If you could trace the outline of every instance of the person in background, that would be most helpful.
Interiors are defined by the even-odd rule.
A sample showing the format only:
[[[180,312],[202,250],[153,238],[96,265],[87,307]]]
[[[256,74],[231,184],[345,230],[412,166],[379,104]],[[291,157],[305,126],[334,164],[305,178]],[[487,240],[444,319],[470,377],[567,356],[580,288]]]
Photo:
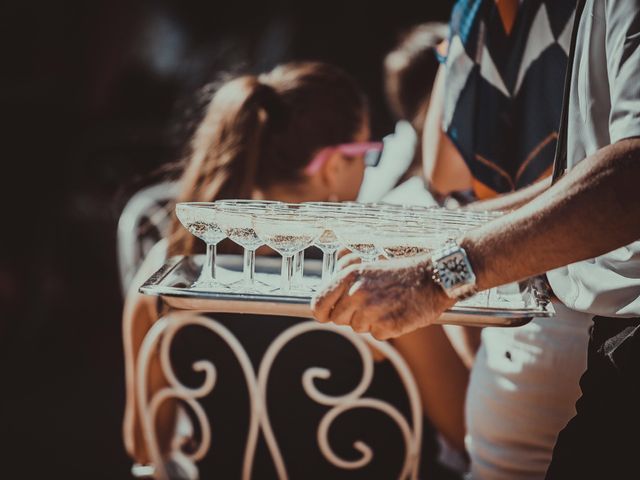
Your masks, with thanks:
[[[436,49],[448,36],[448,25],[441,23],[427,23],[412,27],[402,35],[398,44],[384,58],[384,81],[385,95],[389,108],[396,120],[395,132],[384,138],[385,148],[379,164],[376,168],[367,168],[358,200],[364,202],[380,202],[392,189],[410,179],[418,181],[406,196],[415,199],[420,198],[419,189],[424,189],[422,205],[434,205],[435,201],[423,187],[423,182],[420,140],[426,111],[429,104],[431,92],[439,65]],[[394,191],[390,200],[396,199],[397,195]]]
[[[391,111],[399,122],[408,122],[413,127],[418,139],[422,138],[425,117],[430,101],[439,65],[439,55],[446,45],[449,34],[448,24],[435,22],[417,25],[406,32],[397,46],[387,54],[384,60],[384,82],[386,98]],[[409,168],[404,177],[416,175],[422,175],[422,151],[420,144],[416,144],[415,155]]]
[[[369,114],[365,98],[351,77],[336,67],[320,63],[294,63],[280,66],[269,72],[256,76],[243,76],[225,83],[213,96],[205,115],[192,140],[188,161],[179,181],[180,190],[176,201],[213,201],[219,199],[262,199],[289,202],[355,200],[365,170],[364,153],[373,145],[369,141]],[[146,463],[149,459],[145,450],[134,399],[134,364],[142,339],[161,314],[154,299],[138,293],[138,287],[171,256],[199,253],[201,245],[173,216],[170,234],[153,248],[134,278],[125,301],[123,323],[127,396],[123,429],[127,453],[140,463]],[[452,435],[451,416],[455,416],[457,432],[461,443],[462,403],[458,404],[454,413],[438,396],[447,391],[447,385],[463,385],[467,377],[458,380],[454,371],[438,375],[439,384],[429,383],[431,391],[426,400],[430,420],[437,429],[444,429],[445,435]],[[175,422],[173,412],[161,412],[159,438],[164,439],[166,449],[173,434]],[[150,371],[150,391],[156,390],[164,384],[158,369],[152,364]],[[345,144],[361,147],[362,154],[344,153],[340,147]],[[439,344],[450,348],[449,356],[458,359],[441,332],[437,337]],[[430,343],[430,348],[436,350],[436,344]]]

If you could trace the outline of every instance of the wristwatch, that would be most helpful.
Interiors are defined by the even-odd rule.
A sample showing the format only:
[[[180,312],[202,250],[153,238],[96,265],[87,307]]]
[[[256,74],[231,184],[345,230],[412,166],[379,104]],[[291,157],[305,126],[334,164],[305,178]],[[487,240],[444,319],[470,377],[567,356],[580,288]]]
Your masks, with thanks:
[[[434,252],[431,258],[433,272],[432,275],[433,280],[443,288],[448,297],[458,300],[462,300],[471,296],[477,293],[476,277],[465,250],[457,244],[456,240],[449,240],[444,246]]]

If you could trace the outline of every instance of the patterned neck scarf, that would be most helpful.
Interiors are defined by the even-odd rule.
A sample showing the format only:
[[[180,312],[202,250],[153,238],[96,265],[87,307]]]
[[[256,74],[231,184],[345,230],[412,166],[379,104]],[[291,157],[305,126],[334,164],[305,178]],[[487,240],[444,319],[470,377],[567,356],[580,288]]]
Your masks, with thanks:
[[[447,73],[443,128],[457,147],[472,173],[474,192],[478,198],[483,199],[516,190],[536,182],[551,173],[562,103],[563,82],[569,49],[575,0],[459,0],[454,7],[450,24],[451,30],[448,52],[445,62]]]

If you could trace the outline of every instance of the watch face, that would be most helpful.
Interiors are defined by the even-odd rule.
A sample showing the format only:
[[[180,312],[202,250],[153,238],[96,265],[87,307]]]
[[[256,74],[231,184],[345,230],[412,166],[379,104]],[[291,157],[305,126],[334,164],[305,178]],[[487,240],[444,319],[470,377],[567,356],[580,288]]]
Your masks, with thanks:
[[[470,279],[470,273],[467,262],[463,255],[456,253],[445,258],[440,261],[439,272],[442,284],[446,288],[451,288],[463,284],[469,283]]]

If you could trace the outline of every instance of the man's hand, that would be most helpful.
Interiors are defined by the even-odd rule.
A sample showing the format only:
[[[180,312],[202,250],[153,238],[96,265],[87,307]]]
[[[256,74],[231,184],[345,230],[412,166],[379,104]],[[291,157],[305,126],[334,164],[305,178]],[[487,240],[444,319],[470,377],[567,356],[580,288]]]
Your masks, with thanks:
[[[343,270],[335,281],[315,296],[312,307],[315,318],[321,322],[332,322],[342,325],[350,325],[356,332],[363,333],[369,332],[377,339],[384,340],[401,335],[422,327],[429,325],[454,303],[432,279],[432,271],[429,259],[422,257],[416,258],[352,265]]]

